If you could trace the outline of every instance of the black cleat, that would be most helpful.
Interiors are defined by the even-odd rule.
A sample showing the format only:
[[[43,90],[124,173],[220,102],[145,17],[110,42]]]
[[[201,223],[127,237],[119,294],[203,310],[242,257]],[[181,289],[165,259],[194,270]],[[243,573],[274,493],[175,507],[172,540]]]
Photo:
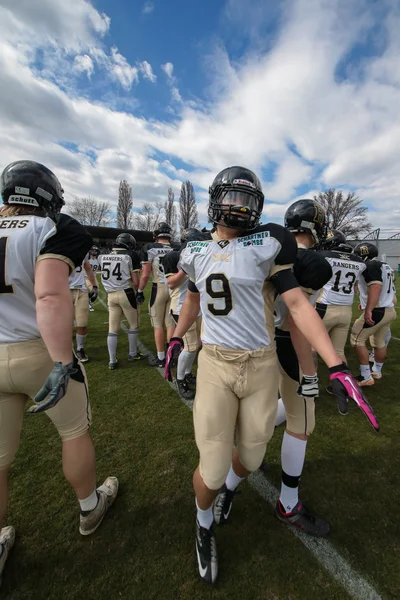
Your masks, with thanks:
[[[140,361],[145,359],[149,356],[146,354],[144,354],[139,351],[137,351],[135,355],[128,354],[128,361],[132,362],[136,361]]]
[[[279,499],[276,506],[276,512],[277,516],[280,520],[301,530],[308,535],[316,537],[325,537],[329,534],[330,528],[329,524],[322,519],[313,515],[299,502],[296,505],[290,512],[286,513]]]
[[[152,357],[154,358],[149,358],[148,362],[149,366],[160,368],[164,368],[165,366],[165,358],[161,360],[156,357]]]
[[[218,572],[218,561],[216,543],[216,538],[212,528],[208,529],[201,527],[197,520],[196,523],[196,550],[199,573],[202,580],[209,584],[214,584],[217,578]]]
[[[236,490],[232,491],[227,488],[225,483],[218,494],[215,501],[213,511],[214,515],[214,519],[217,525],[222,525],[226,523],[230,514],[232,506],[233,501],[233,497],[238,493]]]
[[[114,361],[116,362],[109,362],[109,368],[110,370],[114,370],[118,368],[118,360]]]
[[[88,361],[89,359],[85,352],[83,348],[81,349],[76,351],[77,358],[78,358],[81,363],[89,362]]]
[[[196,376],[191,373],[185,375],[185,378],[184,378],[187,384],[192,386],[196,386]]]
[[[328,394],[333,395],[334,395],[334,393],[332,385],[328,385],[325,389]]]
[[[189,400],[193,400],[195,396],[195,392],[191,389],[188,386],[185,380],[180,380],[176,379],[176,383],[178,392],[183,399]]]

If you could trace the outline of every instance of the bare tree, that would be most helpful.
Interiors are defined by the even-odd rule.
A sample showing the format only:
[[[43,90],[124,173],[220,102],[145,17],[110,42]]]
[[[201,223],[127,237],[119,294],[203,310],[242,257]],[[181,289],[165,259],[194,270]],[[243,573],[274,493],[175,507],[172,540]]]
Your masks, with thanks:
[[[108,203],[96,201],[93,197],[89,196],[90,197],[74,197],[71,205],[67,207],[67,212],[83,225],[94,226],[108,226],[112,220],[111,215],[111,207]]]
[[[132,228],[133,216],[132,210],[133,206],[132,193],[132,189],[126,180],[121,180],[119,185],[119,189],[117,211],[117,227],[124,229],[128,229]]]
[[[182,231],[190,227],[199,227],[197,208],[195,194],[193,186],[191,182],[188,180],[184,183],[182,183],[179,202],[180,206],[180,227]]]
[[[135,229],[147,231],[154,231],[160,218],[160,215],[164,207],[161,202],[157,202],[154,204],[152,204],[145,202],[134,216],[134,225]]]
[[[325,208],[329,221],[329,225],[330,229],[338,229],[348,237],[358,238],[372,229],[371,225],[368,221],[367,213],[369,209],[362,205],[362,200],[353,192],[345,192],[332,188],[313,197],[317,201]]]
[[[176,208],[174,202],[175,197],[172,188],[168,188],[168,197],[166,202],[164,206],[165,218],[166,222],[171,226],[173,238],[176,234],[177,218],[177,213]]]

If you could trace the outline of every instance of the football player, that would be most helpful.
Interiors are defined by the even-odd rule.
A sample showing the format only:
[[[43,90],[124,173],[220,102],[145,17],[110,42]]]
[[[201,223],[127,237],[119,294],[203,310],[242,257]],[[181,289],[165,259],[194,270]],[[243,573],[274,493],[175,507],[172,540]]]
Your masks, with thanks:
[[[87,254],[82,264],[75,268],[69,278],[69,283],[74,307],[76,328],[76,343],[78,359],[83,363],[89,360],[84,348],[88,331],[88,324],[89,302],[94,302],[98,295],[98,290],[97,281],[90,265]],[[88,291],[85,280],[85,274],[91,285],[91,290]]]
[[[99,259],[100,251],[98,247],[93,245],[89,252],[88,260],[92,269],[96,282],[97,284],[97,275],[100,271],[100,264]],[[88,277],[86,275],[85,279],[86,287],[89,293],[90,293],[93,289]],[[94,309],[91,301],[89,299],[89,311],[93,313]]]
[[[360,386],[370,386],[374,384],[374,379],[382,379],[382,367],[387,355],[387,348],[385,339],[390,329],[390,325],[396,318],[394,273],[390,266],[378,259],[378,249],[373,243],[363,242],[355,247],[354,252],[366,263],[366,268],[361,277],[359,283],[360,305],[363,312],[353,325],[351,335],[351,345],[355,348],[360,365],[360,374],[358,378]],[[374,363],[371,371],[369,363],[369,354],[365,343],[371,335],[374,352]]]
[[[73,488],[80,505],[80,533],[85,536],[94,532],[117,495],[118,479],[110,477],[96,490],[96,462],[94,448],[88,431],[91,417],[84,369],[73,354],[72,347],[73,307],[69,288],[68,275],[76,266],[81,264],[92,242],[90,235],[79,223],[69,216],[58,212],[64,204],[62,187],[56,176],[45,166],[32,161],[17,161],[7,166],[1,175],[0,189],[4,205],[0,210],[0,310],[2,317],[0,338],[0,577],[15,537],[14,527],[2,527],[8,500],[8,472],[18,449],[26,404],[29,398],[34,398],[36,404],[27,412],[40,413],[44,411],[58,429],[62,442],[62,458],[64,475]]]
[[[140,258],[136,250],[136,240],[130,233],[122,233],[117,237],[110,254],[103,254],[100,259],[102,283],[108,294],[109,330],[107,341],[109,356],[109,370],[117,369],[117,350],[118,334],[123,314],[127,320],[129,325],[128,335],[129,345],[128,361],[142,360],[148,356],[137,350],[139,321],[139,312],[136,301],[136,292],[139,282]]]
[[[143,291],[146,286],[151,273],[152,275],[152,289],[149,304],[149,312],[152,326],[154,330],[154,334],[157,353],[157,357],[149,362],[150,366],[165,367],[164,326],[165,324],[167,335],[167,344],[174,331],[175,324],[170,312],[170,297],[162,265],[160,259],[173,250],[171,246],[172,230],[170,226],[164,222],[160,222],[154,232],[154,236],[155,242],[144,246],[142,250],[142,272],[136,297],[137,303],[140,304],[144,302],[144,295]]]
[[[209,239],[209,234],[202,232],[195,228],[189,228],[183,232],[181,240],[183,247],[178,251],[173,251],[169,253],[162,259],[162,263],[165,275],[170,292],[171,301],[170,310],[175,323],[178,323],[179,315],[182,306],[188,289],[188,278],[186,274],[180,267],[179,262],[180,254],[188,241],[197,241]],[[177,367],[177,375],[176,382],[179,394],[185,399],[190,400],[194,400],[194,392],[190,386],[196,384],[196,379],[192,372],[193,365],[200,345],[201,323],[201,315],[200,313],[195,322],[191,325],[183,339],[184,343],[184,349],[179,356]]]
[[[274,340],[268,332],[273,328],[273,302],[268,306],[261,294],[266,280],[275,294],[280,294],[299,330],[315,348],[328,365],[338,393],[348,396],[352,385],[358,390],[357,384],[341,362],[318,315],[301,291],[292,270],[297,254],[296,241],[290,232],[276,224],[259,225],[264,199],[259,178],[251,171],[242,167],[231,167],[219,172],[210,188],[208,214],[215,227],[211,241],[190,241],[180,256],[181,269],[190,277],[187,294],[167,353],[165,377],[171,377],[171,370],[183,348],[182,338],[197,318],[201,307],[203,319],[202,346],[199,356],[194,415],[195,437],[200,456],[200,463],[194,474],[193,481],[197,510],[196,533],[196,552],[200,577],[209,584],[216,581],[218,570],[216,539],[212,528],[214,500],[220,489],[227,501],[223,508],[225,521],[231,511],[232,497],[225,490],[235,491],[238,485],[249,473],[258,469],[264,456],[267,443],[273,433],[278,399],[278,366]],[[235,432],[237,445],[232,457]]]

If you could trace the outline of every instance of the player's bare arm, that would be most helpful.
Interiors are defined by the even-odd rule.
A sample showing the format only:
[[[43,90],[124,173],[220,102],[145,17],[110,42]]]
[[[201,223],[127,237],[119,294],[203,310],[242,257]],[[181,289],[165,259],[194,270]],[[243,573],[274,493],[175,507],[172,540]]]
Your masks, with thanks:
[[[142,271],[138,287],[139,290],[143,291],[147,284],[150,276],[152,267],[151,262],[146,262],[142,263]]]
[[[64,262],[58,259],[48,258],[37,263],[35,273],[35,288],[37,321],[40,333],[51,357],[54,362],[60,362],[64,365],[70,364],[73,359],[72,350],[73,306],[68,282],[69,266]]]
[[[168,288],[172,290],[175,289],[181,285],[184,281],[187,276],[185,272],[181,269],[178,273],[174,274],[166,275]]]
[[[97,281],[94,274],[92,267],[89,261],[85,259],[84,263],[84,267],[87,277],[89,281],[93,287],[97,287],[98,285]]]
[[[304,375],[311,376],[315,375],[316,368],[312,352],[312,347],[310,343],[301,332],[290,314],[288,315],[288,324],[292,342],[294,348],[300,364],[301,370]]]
[[[136,292],[139,287],[139,278],[138,271],[133,271],[131,274],[133,285]]]
[[[368,296],[366,308],[364,317],[367,324],[372,326],[375,325],[375,321],[372,318],[372,312],[374,308],[378,305],[382,288],[382,282],[376,282],[368,285]]]

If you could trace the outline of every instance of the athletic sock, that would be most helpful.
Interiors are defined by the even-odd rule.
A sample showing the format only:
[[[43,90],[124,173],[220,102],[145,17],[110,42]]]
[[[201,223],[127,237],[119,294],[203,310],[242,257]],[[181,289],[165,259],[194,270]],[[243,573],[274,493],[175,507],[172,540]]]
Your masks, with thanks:
[[[375,361],[373,365],[372,370],[373,372],[381,374],[382,368],[384,363],[379,363]]]
[[[97,505],[98,501],[98,494],[96,488],[87,498],[83,499],[79,499],[80,509],[82,514],[88,513],[95,509]]]
[[[129,351],[129,355],[134,357],[137,353],[138,335],[138,330],[130,330],[128,331]]]
[[[177,377],[180,381],[184,379],[186,374],[190,373],[194,360],[196,353],[190,353],[184,350],[180,354],[178,359],[177,372]],[[191,356],[194,354],[194,357]]]
[[[242,480],[246,478],[239,477],[234,471],[232,465],[231,466],[227,476],[225,483],[226,487],[231,491],[234,491]]]
[[[162,352],[157,352],[157,356],[159,360],[164,360],[165,358],[165,353],[164,351]]]
[[[360,365],[360,372],[363,379],[368,379],[371,377],[371,373],[369,364],[367,365]]]
[[[117,359],[116,356],[118,337],[116,333],[109,333],[107,337],[107,343],[109,355],[109,358],[111,363],[115,363]]]
[[[214,520],[212,506],[207,509],[203,510],[199,508],[196,498],[197,518],[197,519],[201,527],[208,529],[210,529]]]
[[[76,340],[77,350],[83,350],[84,348],[85,342],[87,335],[84,335],[76,334]]]
[[[298,502],[298,488],[300,479],[304,464],[307,442],[307,440],[301,440],[292,436],[285,431],[282,443],[281,451],[282,473],[282,482],[281,487],[280,500],[285,512],[291,512]]]
[[[390,328],[386,335],[384,339],[384,342],[386,346],[387,347],[391,339],[392,335]]]
[[[286,421],[286,412],[284,404],[282,398],[279,398],[278,403],[278,407],[276,416],[275,427],[277,427]]]
[[[192,371],[193,365],[195,361],[197,355],[197,351],[195,352],[188,352],[188,354],[190,357],[186,365],[185,374],[186,375],[190,374]]]

